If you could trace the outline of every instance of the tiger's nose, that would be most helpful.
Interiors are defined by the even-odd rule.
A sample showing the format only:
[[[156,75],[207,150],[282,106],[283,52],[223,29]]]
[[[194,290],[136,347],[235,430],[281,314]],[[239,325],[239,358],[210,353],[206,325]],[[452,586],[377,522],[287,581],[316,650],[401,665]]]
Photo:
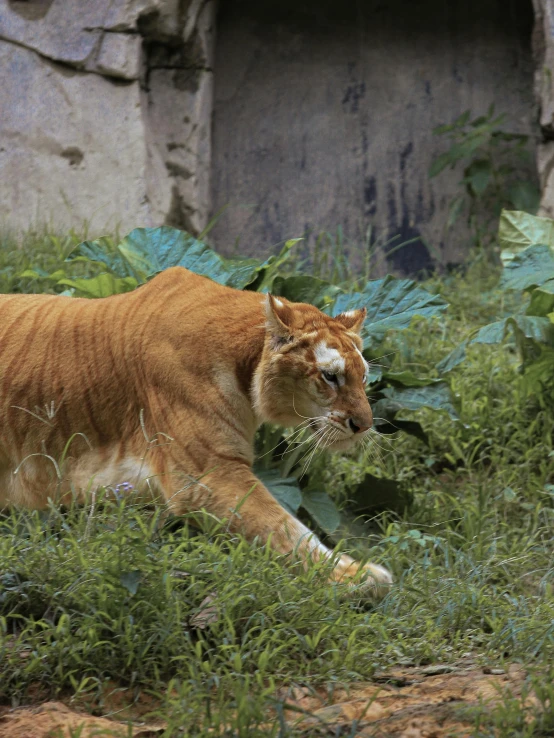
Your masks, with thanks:
[[[360,418],[355,417],[351,417],[348,421],[348,427],[354,434],[363,432],[368,431],[372,424],[367,425],[367,421],[365,421]]]

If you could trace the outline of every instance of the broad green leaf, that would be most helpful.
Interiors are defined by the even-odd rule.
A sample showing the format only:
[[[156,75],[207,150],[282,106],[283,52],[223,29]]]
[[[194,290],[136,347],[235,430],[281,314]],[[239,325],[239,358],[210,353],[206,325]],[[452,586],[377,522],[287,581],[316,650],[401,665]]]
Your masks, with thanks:
[[[554,254],[547,245],[534,245],[514,255],[510,260],[505,262],[500,285],[505,289],[518,290],[525,290],[533,286],[539,286],[554,278]]]
[[[540,356],[526,366],[523,379],[526,392],[530,394],[547,392],[551,395],[554,388],[554,348],[546,346],[542,346]]]
[[[62,269],[58,269],[50,274],[49,277],[50,280],[55,280],[57,281],[62,279],[66,277],[66,271]]]
[[[486,144],[490,134],[490,133],[486,128],[476,130],[462,140],[452,145],[448,153],[455,162],[460,161],[470,156],[474,155],[477,150],[482,146]]]
[[[479,329],[475,336],[471,338],[470,343],[475,344],[479,343],[486,344],[500,344],[505,338],[508,319],[504,319],[487,325]]]
[[[429,438],[418,421],[400,419],[396,418],[396,414],[404,408],[400,402],[386,397],[383,397],[375,402],[371,402],[371,406],[374,418],[374,428],[378,434],[385,436],[394,434],[400,431],[403,431],[418,438],[428,445]],[[378,440],[374,438],[372,439],[376,444],[380,444]]]
[[[343,292],[340,288],[325,281],[311,276],[293,276],[288,278],[276,277],[272,286],[272,295],[284,297],[294,302],[303,302],[311,304],[321,309],[327,307],[332,304],[336,296]]]
[[[464,180],[475,196],[481,196],[486,189],[491,179],[492,173],[491,163],[485,159],[477,159],[468,166],[465,171],[465,176]]]
[[[554,248],[554,221],[548,218],[535,216],[525,212],[503,210],[500,217],[498,236],[500,244],[506,251],[501,254],[504,265],[511,260],[515,254],[533,245],[544,244]]]
[[[488,344],[498,344],[503,341],[506,333],[507,319],[504,319],[487,325],[482,328],[472,337],[465,340],[461,343],[449,354],[437,364],[437,370],[442,374],[449,372],[465,360],[467,347],[471,344],[483,343]]]
[[[547,317],[554,309],[554,281],[550,281],[543,285],[542,287],[534,289],[531,294],[531,298],[530,303],[526,311],[526,315],[534,316]]]
[[[327,493],[318,491],[304,490],[302,493],[302,505],[318,525],[327,533],[331,534],[336,530],[340,523],[340,514],[335,504]]]
[[[56,281],[66,276],[66,271],[59,269],[51,273],[49,273],[42,269],[38,268],[36,269],[27,269],[20,273],[18,276],[22,278],[24,277],[34,279],[47,279],[51,281]]]
[[[380,478],[368,473],[356,487],[350,496],[348,506],[355,514],[373,515],[380,511],[387,510],[402,513],[412,503],[412,496],[406,488],[399,482],[389,479]]]
[[[385,436],[394,434],[400,431],[406,432],[407,434],[412,435],[427,444],[430,442],[427,434],[419,422],[394,418],[391,422],[380,419],[376,420],[374,424],[375,430],[381,435]],[[397,404],[391,403],[391,406],[397,408]],[[389,400],[383,400],[380,402],[389,403]],[[373,439],[376,444],[380,442],[375,439]]]
[[[145,280],[166,269],[175,266],[182,266],[196,273],[210,278],[218,283],[240,289],[251,283],[262,265],[257,259],[225,259],[204,244],[183,231],[166,226],[156,228],[136,228],[118,245],[118,249],[133,271],[141,280]]]
[[[254,470],[256,475],[267,488],[279,503],[295,516],[302,502],[302,495],[296,478],[282,478],[277,469],[262,469],[255,467]]]
[[[521,333],[526,338],[548,345],[554,345],[554,327],[547,317],[543,317],[522,315],[514,316],[507,319],[508,324]]]
[[[434,295],[419,287],[412,279],[396,279],[389,275],[383,279],[369,281],[362,292],[338,295],[330,311],[333,316],[346,311],[365,307],[368,313],[363,332],[364,346],[368,347],[371,343],[381,341],[387,331],[393,329],[400,330],[408,327],[414,316],[432,317],[446,310],[447,304],[441,296]]]
[[[385,372],[382,374],[383,378],[392,383],[408,387],[423,387],[439,383],[442,380],[438,379],[419,377],[414,374],[410,371],[405,370],[400,372]]]
[[[82,296],[94,298],[106,297],[131,291],[137,287],[137,280],[133,277],[118,278],[109,273],[102,273],[96,277],[88,279],[62,279],[57,282],[58,285],[65,285],[74,289]]]
[[[508,187],[508,195],[515,210],[522,211],[535,214],[540,205],[541,193],[539,188],[532,181],[526,180],[517,180]]]
[[[134,570],[130,571],[122,572],[120,576],[120,583],[130,594],[134,596],[137,592],[142,578],[142,573],[138,570]]]
[[[396,414],[402,409],[402,405],[396,401],[383,397],[375,402],[370,402],[372,410],[374,423],[374,427],[381,433],[389,434],[397,431],[395,420]],[[386,426],[386,430],[381,429]]]
[[[538,330],[536,325],[532,327],[536,330],[531,331],[526,331],[520,327],[517,323],[513,323],[512,327],[516,344],[519,354],[522,359],[522,369],[525,374],[529,367],[536,362],[545,347],[550,347],[554,346],[554,327],[548,317],[541,317],[525,316],[528,320],[539,321]]]
[[[453,403],[452,393],[448,384],[442,381],[432,385],[423,387],[388,387],[383,389],[382,393],[386,399],[390,402],[389,411],[395,406],[397,406],[396,412],[403,410],[418,410],[425,407],[438,411],[446,411],[452,419],[458,419],[459,417]],[[377,406],[384,401],[378,401]]]
[[[464,361],[466,357],[466,349],[468,344],[468,340],[465,340],[456,347],[444,358],[437,364],[436,368],[441,375],[449,372]]]
[[[522,134],[510,133],[503,131],[498,130],[493,132],[493,139],[502,141],[511,142],[515,141],[522,145],[526,144],[529,139],[529,136]],[[514,171],[511,167],[509,171]],[[513,208],[519,210],[523,208]],[[500,171],[503,167],[499,167]]]
[[[107,237],[102,237],[94,241],[86,241],[79,244],[68,256],[66,261],[94,261],[102,264],[107,267],[108,271],[121,278],[135,276],[129,264],[119,251],[113,240]]]
[[[515,315],[485,326],[474,335],[464,341],[437,365],[437,369],[443,374],[450,371],[461,363],[465,358],[468,345],[475,344],[499,344],[503,342],[509,327],[518,331],[523,338],[529,339],[549,345],[554,345],[554,326],[547,317],[540,317],[528,315]]]

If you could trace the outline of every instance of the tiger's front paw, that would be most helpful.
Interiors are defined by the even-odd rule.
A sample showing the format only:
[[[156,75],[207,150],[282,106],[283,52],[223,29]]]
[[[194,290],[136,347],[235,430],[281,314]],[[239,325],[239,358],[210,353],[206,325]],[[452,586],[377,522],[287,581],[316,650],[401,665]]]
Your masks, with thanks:
[[[333,571],[333,580],[349,584],[359,594],[363,594],[375,598],[381,598],[385,596],[390,589],[393,582],[393,578],[390,572],[380,565],[369,563],[363,565],[358,563],[348,556],[342,555]]]

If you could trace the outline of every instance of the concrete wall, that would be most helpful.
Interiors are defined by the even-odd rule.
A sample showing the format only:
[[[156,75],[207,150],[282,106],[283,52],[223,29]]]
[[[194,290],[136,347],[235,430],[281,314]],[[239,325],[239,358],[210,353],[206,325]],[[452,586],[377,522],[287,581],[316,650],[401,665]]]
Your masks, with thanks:
[[[226,204],[230,205],[212,233],[217,245],[231,252],[237,238],[240,253],[257,253],[265,246],[307,232],[342,227],[348,239],[361,243],[370,224],[381,241],[396,237],[395,243],[419,236],[422,240],[397,252],[388,266],[413,271],[429,265],[434,256],[444,262],[460,260],[461,233],[445,236],[444,227],[449,200],[458,192],[459,173],[445,173],[430,182],[427,173],[432,157],[444,149],[446,143],[431,134],[435,125],[451,121],[467,109],[481,115],[494,101],[497,111],[508,113],[507,128],[534,135],[533,66],[531,52],[532,6],[530,0],[375,0],[342,3],[326,0],[228,0],[221,4],[217,27],[212,175],[214,212]]]
[[[21,230],[44,224],[59,229],[88,227],[91,236],[142,225],[171,224],[198,234],[223,205],[229,206],[210,235],[220,250],[265,254],[287,237],[341,226],[347,239],[360,244],[369,225],[378,240],[420,238],[419,242],[397,252],[388,263],[378,259],[377,268],[415,271],[428,266],[433,258],[444,263],[463,259],[463,228],[445,238],[444,225],[449,200],[458,190],[458,175],[446,173],[431,183],[426,175],[431,158],[445,146],[430,133],[434,125],[451,120],[468,108],[480,114],[493,102],[508,115],[508,128],[537,135],[544,212],[554,212],[553,74],[554,54],[554,0],[317,0],[220,0],[216,19],[216,0],[0,0],[0,227]],[[533,6],[536,17],[533,64],[530,45]],[[533,75],[540,108],[533,101]]]
[[[0,0],[0,226],[18,231],[45,224],[57,229],[88,227],[93,235],[118,229],[124,233],[139,225],[169,224],[197,232],[205,226],[209,213],[211,145],[213,0]]]

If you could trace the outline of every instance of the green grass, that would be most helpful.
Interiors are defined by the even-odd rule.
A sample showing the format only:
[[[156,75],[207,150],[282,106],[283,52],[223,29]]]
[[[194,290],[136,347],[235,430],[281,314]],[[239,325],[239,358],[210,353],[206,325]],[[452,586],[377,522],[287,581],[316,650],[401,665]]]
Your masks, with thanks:
[[[475,735],[531,736],[553,734],[551,663],[554,657],[554,559],[552,537],[554,518],[554,397],[528,398],[523,391],[514,346],[474,347],[452,377],[461,417],[459,424],[430,412],[418,414],[429,436],[429,447],[409,436],[383,441],[367,457],[320,457],[314,468],[337,499],[347,499],[350,487],[367,472],[402,479],[415,497],[412,507],[402,516],[382,515],[367,536],[342,543],[391,568],[397,584],[381,603],[373,605],[326,583],[324,566],[294,571],[267,548],[249,544],[208,519],[201,534],[187,519],[162,524],[160,511],[123,502],[44,513],[12,511],[0,518],[0,700],[17,704],[27,700],[71,694],[92,699],[98,712],[103,710],[102,696],[110,684],[129,689],[129,698],[148,693],[157,697],[159,714],[169,723],[165,736],[194,735],[262,736],[291,735],[278,720],[266,726],[280,685],[339,685],[370,678],[376,670],[393,664],[452,662],[469,652],[481,663],[499,666],[516,660],[532,670],[546,710],[527,721],[520,702],[507,694],[496,709],[474,711]],[[495,289],[496,274],[478,262],[463,275],[432,279],[427,286],[444,294],[452,307],[443,319],[418,324],[386,344],[397,368],[431,369],[470,329],[503,315],[511,307]],[[15,275],[26,266],[49,268],[58,264],[71,243],[46,237],[30,239],[20,251],[5,244],[0,251],[0,285],[4,291],[33,291],[38,285]],[[206,622],[206,597],[214,609]]]
[[[52,283],[45,276],[60,269],[65,273],[58,276],[79,277],[93,276],[99,272],[94,264],[74,261],[69,264],[64,261],[68,254],[82,241],[86,238],[86,234],[71,233],[63,235],[56,235],[45,230],[38,232],[29,232],[17,238],[10,233],[0,233],[0,293],[21,292],[60,292],[63,288],[52,289]],[[45,275],[43,279],[39,278],[21,277],[22,273],[30,269]]]

